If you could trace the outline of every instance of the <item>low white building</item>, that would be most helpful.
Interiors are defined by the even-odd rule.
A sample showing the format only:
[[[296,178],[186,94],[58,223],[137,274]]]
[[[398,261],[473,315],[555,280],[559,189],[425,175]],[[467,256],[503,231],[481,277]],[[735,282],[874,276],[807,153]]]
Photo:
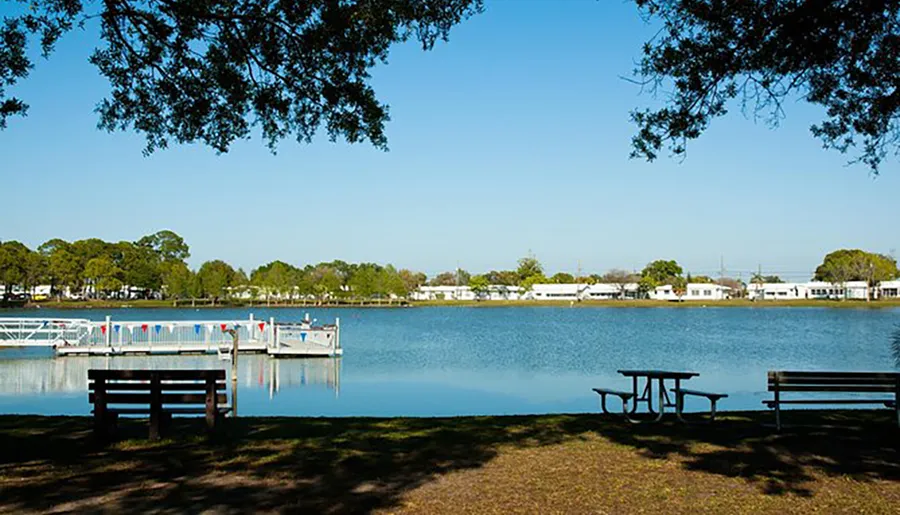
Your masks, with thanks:
[[[807,283],[752,283],[747,286],[747,297],[752,300],[787,300],[804,299],[808,298],[809,290]]]
[[[590,285],[582,284],[568,283],[570,284],[534,284],[531,290],[525,293],[522,298],[536,300],[580,301],[587,297],[587,291]]]
[[[516,300],[520,299],[521,293],[521,287],[516,286],[498,285],[490,285],[487,292],[480,297],[483,300]]]
[[[900,280],[896,280],[894,281],[885,281],[881,282],[878,288],[878,298],[896,298],[900,297]]]
[[[414,292],[410,295],[413,300],[475,300],[476,296],[469,286],[421,286]]]
[[[870,289],[866,281],[851,281],[843,283],[835,283],[814,281],[805,284],[808,290],[808,298],[813,299],[843,299],[866,300],[868,294]]]
[[[665,285],[657,287],[650,295],[650,299],[673,301],[710,301],[725,300],[731,298],[731,288],[713,283],[690,283],[686,285],[686,290],[682,296],[678,296],[671,285]]]
[[[606,300],[619,299],[623,297],[627,299],[635,299],[639,297],[640,289],[637,283],[618,284],[606,283],[596,283],[598,284],[589,285],[584,298],[594,300]]]

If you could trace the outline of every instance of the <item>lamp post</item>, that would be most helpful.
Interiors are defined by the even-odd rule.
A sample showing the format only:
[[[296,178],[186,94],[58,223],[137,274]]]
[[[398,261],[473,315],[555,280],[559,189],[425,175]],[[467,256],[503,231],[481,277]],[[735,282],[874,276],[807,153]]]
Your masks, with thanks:
[[[231,372],[232,393],[231,412],[233,417],[237,417],[237,401],[238,391],[237,387],[238,381],[238,345],[239,339],[237,330],[233,329],[225,329],[224,331],[232,336],[233,343],[231,351],[232,373]]]

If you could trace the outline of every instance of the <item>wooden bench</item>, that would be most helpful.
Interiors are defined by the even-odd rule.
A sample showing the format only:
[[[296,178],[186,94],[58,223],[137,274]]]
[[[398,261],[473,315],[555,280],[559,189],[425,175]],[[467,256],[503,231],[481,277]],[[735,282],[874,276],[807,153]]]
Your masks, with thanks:
[[[591,389],[601,396],[601,407],[603,412],[608,414],[609,412],[606,406],[606,395],[614,395],[620,397],[622,404],[622,408],[623,414],[627,414],[627,402],[635,397],[634,392],[628,392],[608,389],[596,388]]]
[[[682,418],[684,403],[684,397],[688,395],[692,396],[705,397],[710,401],[710,415],[709,420],[710,422],[715,421],[716,413],[716,405],[717,401],[723,398],[727,398],[728,394],[717,393],[681,388],[672,388],[671,391],[676,395],[676,412],[679,418]]]
[[[107,370],[89,369],[88,373],[89,385],[89,402],[94,405],[95,432],[102,437],[109,436],[115,432],[119,415],[149,415],[149,437],[157,440],[174,415],[204,414],[207,428],[211,432],[215,429],[218,419],[228,412],[224,370]]]
[[[781,430],[781,405],[794,404],[877,404],[894,409],[898,424],[900,426],[900,373],[864,372],[777,371],[768,371],[768,391],[773,392],[775,398],[763,401],[770,409],[775,408],[776,424],[777,429]],[[825,398],[819,397],[800,399],[782,399],[782,393],[834,393],[857,394],[861,393],[880,394],[877,399],[870,396],[863,398]]]

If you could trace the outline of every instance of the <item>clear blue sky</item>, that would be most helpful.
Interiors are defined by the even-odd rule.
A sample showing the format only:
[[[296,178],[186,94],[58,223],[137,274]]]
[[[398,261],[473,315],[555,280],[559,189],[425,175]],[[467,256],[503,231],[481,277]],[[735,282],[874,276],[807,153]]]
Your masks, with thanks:
[[[665,157],[652,164],[628,159],[633,128],[628,119],[629,110],[653,102],[625,79],[651,32],[630,2],[585,0],[561,2],[488,0],[486,12],[454,29],[449,42],[425,53],[414,43],[395,47],[388,64],[375,70],[375,90],[392,108],[388,129],[390,152],[321,139],[306,147],[287,140],[273,156],[256,136],[222,155],[200,146],[180,146],[143,158],[141,135],[98,131],[93,107],[106,93],[106,83],[86,61],[97,34],[83,31],[67,35],[49,62],[39,61],[30,78],[13,91],[32,105],[28,118],[14,118],[0,137],[0,167],[4,190],[0,240],[18,239],[33,248],[49,238],[131,240],[163,228],[176,231],[190,242],[194,267],[209,259],[223,259],[248,270],[276,258],[298,265],[332,259],[382,262],[434,273],[459,265],[474,272],[514,267],[516,259],[531,251],[552,271],[602,272],[614,267],[637,269],[656,258],[676,259],[695,274],[718,271],[721,256],[731,272],[762,269],[802,279],[830,249],[856,247],[887,253],[899,246],[900,171],[893,159],[876,179],[863,166],[846,166],[848,157],[824,149],[807,131],[820,112],[802,102],[786,106],[788,119],[775,131],[744,117],[737,109],[691,146],[684,162]]]

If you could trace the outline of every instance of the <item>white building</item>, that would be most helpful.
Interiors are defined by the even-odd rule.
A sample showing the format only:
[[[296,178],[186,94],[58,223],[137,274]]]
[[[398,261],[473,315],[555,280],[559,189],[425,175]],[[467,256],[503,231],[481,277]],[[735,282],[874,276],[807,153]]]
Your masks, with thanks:
[[[487,292],[480,297],[483,300],[516,300],[520,299],[521,293],[521,287],[516,286],[498,285],[490,285]]]
[[[414,292],[410,295],[413,300],[475,300],[476,296],[469,286],[421,286]]]
[[[731,288],[713,283],[689,283],[683,296],[678,296],[671,285],[665,285],[657,287],[654,291],[650,293],[650,298],[657,300],[680,301],[713,301],[729,299],[731,296]]]
[[[590,285],[584,284],[577,284],[572,283],[568,284],[534,284],[531,290],[525,293],[522,298],[536,300],[580,301],[587,297],[587,292]]]
[[[809,298],[809,289],[807,283],[752,283],[747,286],[747,295],[750,300],[787,300],[804,299]]]
[[[865,300],[870,290],[866,281],[851,281],[844,283],[835,283],[814,281],[805,284],[808,290],[808,298],[813,299],[842,299]]]
[[[627,299],[634,299],[638,298],[640,289],[637,283],[618,284],[606,283],[599,283],[588,286],[585,297],[586,299],[597,300],[604,300],[619,299],[623,297]]]
[[[900,280],[895,280],[893,281],[885,281],[881,282],[878,288],[878,298],[896,298],[900,297]]]

